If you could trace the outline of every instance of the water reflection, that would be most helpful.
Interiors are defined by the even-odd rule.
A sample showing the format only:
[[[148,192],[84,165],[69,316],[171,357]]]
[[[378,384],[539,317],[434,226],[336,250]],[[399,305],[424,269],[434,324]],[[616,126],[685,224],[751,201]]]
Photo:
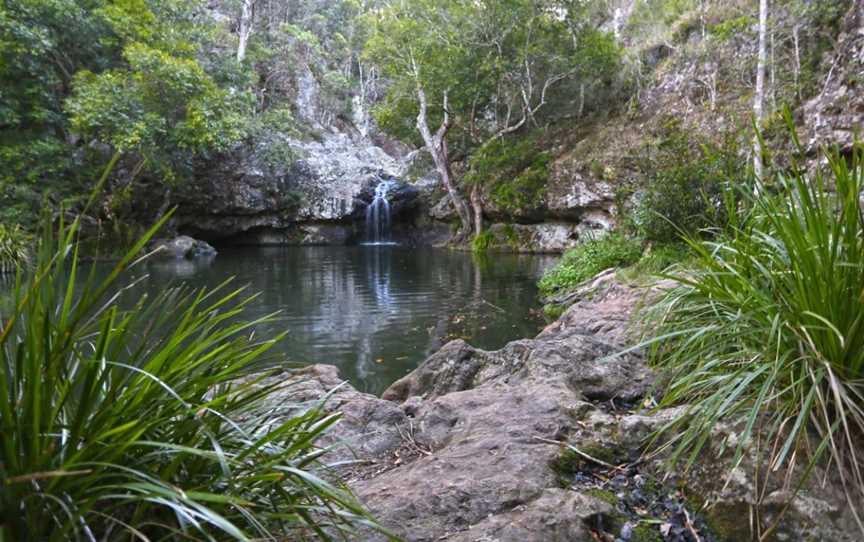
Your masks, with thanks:
[[[395,246],[371,246],[363,247],[251,248],[223,250],[212,262],[151,262],[147,266],[148,277],[124,295],[131,303],[172,283],[214,287],[233,275],[236,283],[261,294],[250,306],[247,318],[282,311],[274,323],[261,326],[257,333],[275,333],[288,330],[287,338],[279,345],[272,362],[325,363],[339,365],[343,376],[359,389],[377,393],[409,371],[448,340],[460,337],[482,348],[499,348],[509,340],[534,335],[540,326],[535,282],[552,258],[540,256],[495,255],[478,259],[467,253],[428,249],[411,249]]]

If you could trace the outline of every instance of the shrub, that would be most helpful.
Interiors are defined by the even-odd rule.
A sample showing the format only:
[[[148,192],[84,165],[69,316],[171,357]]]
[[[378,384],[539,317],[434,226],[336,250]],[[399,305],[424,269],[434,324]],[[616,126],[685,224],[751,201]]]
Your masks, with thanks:
[[[682,233],[693,234],[705,229],[724,225],[727,219],[724,197],[727,193],[728,180],[743,174],[742,160],[738,157],[737,144],[732,135],[719,145],[709,144],[697,145],[680,126],[677,120],[671,120],[665,124],[659,142],[643,149],[641,161],[647,181],[646,185],[638,190],[635,205],[628,220],[638,235],[650,241],[665,243],[677,241]]]
[[[495,239],[495,237],[492,231],[487,229],[482,232],[471,240],[471,248],[474,253],[484,253],[490,248]]]
[[[864,262],[864,216],[858,202],[864,183],[860,150],[855,152],[850,165],[843,158],[831,157],[829,175],[777,177],[775,187],[783,190],[772,196],[762,187],[761,196],[752,198],[752,210],[715,240],[701,241],[691,236],[686,240],[696,255],[691,270],[670,275],[679,284],[648,311],[652,360],[669,373],[670,383],[661,404],[687,403],[686,413],[667,428],[674,434],[673,462],[685,458],[688,467],[710,442],[709,435],[719,420],[741,422],[735,465],[739,463],[745,448],[762,442],[770,454],[767,469],[792,468],[796,462],[813,463],[826,457],[839,471],[851,500],[864,498],[863,463],[859,452],[864,436]]]
[[[92,274],[81,286],[76,244],[77,222],[55,234],[47,225],[32,272],[16,282],[13,307],[0,321],[0,540],[122,540],[327,539],[347,530],[352,520],[366,521],[366,515],[347,493],[321,478],[323,450],[316,443],[339,416],[325,413],[319,405],[305,406],[267,403],[268,396],[283,386],[261,376],[248,376],[250,366],[279,339],[252,339],[254,322],[239,322],[243,309],[242,292],[222,288],[207,293],[169,288],[153,300],[140,299],[131,310],[120,309],[118,278],[139,261],[137,255],[160,222],[128,252],[103,281]]]
[[[549,164],[551,160],[549,153],[540,150],[536,138],[528,137],[507,139],[502,137],[491,140],[474,152],[469,160],[469,169],[465,176],[465,184],[481,184],[489,190],[491,201],[506,210],[514,211],[534,207],[540,203],[545,193],[549,175]]]
[[[540,293],[545,297],[571,289],[605,269],[632,264],[638,260],[641,254],[641,244],[637,241],[616,233],[612,233],[602,237],[586,241],[567,251],[560,262],[553,268],[547,271],[539,282]]]

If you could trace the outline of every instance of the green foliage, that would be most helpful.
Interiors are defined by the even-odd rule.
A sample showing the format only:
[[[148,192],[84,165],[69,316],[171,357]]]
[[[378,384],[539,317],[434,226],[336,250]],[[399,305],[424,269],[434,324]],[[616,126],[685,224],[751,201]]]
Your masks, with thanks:
[[[443,117],[445,95],[452,125],[448,134],[464,151],[480,146],[500,130],[524,126],[546,115],[565,115],[573,109],[573,85],[588,85],[607,80],[619,67],[621,52],[611,35],[597,30],[588,23],[582,4],[562,2],[543,5],[525,0],[498,0],[481,4],[464,0],[419,0],[370,11],[366,18],[369,31],[363,57],[379,66],[390,81],[384,101],[376,107],[375,116],[380,126],[399,138],[413,133],[418,110],[418,87],[424,91],[428,104],[429,126],[437,126]]]
[[[732,135],[721,145],[706,144],[697,146],[675,120],[671,120],[664,127],[658,142],[645,145],[640,160],[640,166],[648,180],[646,186],[636,189],[635,205],[629,218],[631,225],[640,237],[650,241],[667,242],[677,241],[682,233],[693,234],[703,229],[723,225],[727,219],[727,207],[724,199],[729,193],[727,187],[731,179],[741,176],[746,166],[744,161],[739,158],[736,139]]]
[[[487,229],[482,232],[471,240],[471,248],[474,253],[484,253],[490,248],[495,239],[494,233],[490,230]]]
[[[0,223],[0,275],[7,273],[14,273],[28,264],[30,259],[30,251],[32,244],[32,239],[17,225],[10,227]]]
[[[627,33],[634,37],[636,41],[648,45],[670,38],[676,25],[683,17],[697,6],[696,0],[637,0],[634,4],[628,23]]]
[[[691,236],[687,240],[696,257],[690,268],[670,275],[679,284],[646,314],[653,362],[668,373],[670,380],[662,405],[687,404],[686,412],[667,428],[673,445],[672,460],[692,464],[712,442],[710,435],[719,420],[733,424],[740,421],[742,430],[737,436],[735,467],[747,447],[757,446],[769,456],[765,464],[775,470],[827,459],[845,483],[851,507],[864,496],[860,444],[864,429],[864,414],[861,409],[864,386],[864,219],[859,200],[864,184],[861,149],[847,159],[830,156],[830,171],[809,176],[797,173],[774,180],[780,194],[772,195],[764,185],[748,204],[752,210],[733,222],[721,237],[707,242]]]
[[[627,281],[639,283],[652,280],[662,273],[666,272],[673,266],[686,264],[691,258],[691,251],[685,243],[672,243],[652,246],[647,249],[636,263],[622,270],[619,275]]]
[[[746,31],[753,26],[756,22],[752,16],[742,15],[742,16],[731,18],[716,24],[708,27],[709,32],[720,41],[727,41],[733,37]]]
[[[242,136],[243,123],[234,101],[218,87],[195,60],[175,56],[141,43],[132,43],[124,49],[123,55],[128,64],[128,69],[107,70],[97,75],[85,70],[78,73],[73,83],[74,93],[67,102],[72,127],[78,132],[106,143],[123,152],[133,151],[143,157],[145,167],[161,173],[166,181],[174,178],[180,166],[193,153],[226,148]]]
[[[536,138],[522,138],[516,139],[494,138],[472,154],[468,163],[469,168],[463,181],[469,185],[480,184],[488,190],[492,201],[503,208],[512,211],[535,207],[542,201],[548,180],[550,157],[548,152],[541,151]]]
[[[148,237],[141,239],[102,280],[92,273],[80,288],[76,222],[55,232],[47,225],[33,270],[16,283],[11,313],[3,313],[0,340],[0,536],[4,540],[251,539],[327,539],[345,534],[354,520],[368,522],[367,516],[349,494],[322,478],[320,438],[339,418],[322,410],[321,405],[295,405],[267,398],[285,389],[283,381],[248,375],[252,364],[279,339],[251,339],[250,328],[268,317],[247,323],[237,321],[249,300],[242,300],[242,290],[230,291],[225,285],[208,293],[169,288],[153,299],[140,299],[127,311],[118,304],[119,281],[135,263]]]
[[[546,272],[539,282],[540,293],[545,297],[571,289],[605,269],[629,265],[635,262],[641,257],[642,247],[640,242],[617,233],[611,233],[602,237],[585,241],[565,253],[561,261],[554,267]]]

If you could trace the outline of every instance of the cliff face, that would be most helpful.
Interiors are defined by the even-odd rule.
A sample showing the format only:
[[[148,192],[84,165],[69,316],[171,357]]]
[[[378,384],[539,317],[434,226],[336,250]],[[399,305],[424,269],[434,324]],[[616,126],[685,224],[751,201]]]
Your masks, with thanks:
[[[809,150],[813,151],[826,144],[837,144],[843,150],[848,150],[864,126],[864,1],[856,0],[844,18],[835,49],[826,58],[828,73],[818,94],[804,104],[803,111],[805,143]]]
[[[584,239],[615,227],[626,199],[651,182],[653,165],[644,159],[670,137],[683,136],[694,149],[703,144],[722,146],[732,141],[740,163],[750,162],[751,119],[757,38],[757,0],[723,0],[657,22],[644,12],[651,1],[621,0],[609,3],[603,26],[616,34],[624,47],[626,79],[630,85],[629,98],[606,109],[544,127],[543,146],[550,156],[548,174],[534,198],[515,206],[501,206],[491,192],[484,195],[488,235],[486,243],[491,249],[526,252],[560,252]],[[375,95],[374,85],[352,90],[338,108],[323,94],[322,68],[314,58],[302,59],[291,75],[272,82],[273,90],[289,99],[303,136],[271,125],[244,145],[199,167],[196,181],[179,195],[178,230],[213,240],[232,239],[255,243],[346,243],[362,234],[362,216],[377,183],[387,178],[408,181],[394,195],[395,223],[402,223],[406,232],[419,223],[431,235],[407,234],[413,241],[442,241],[455,218],[446,196],[437,187],[433,168],[409,147],[382,135],[369,119],[368,107]],[[864,121],[864,94],[859,89],[864,73],[861,1],[839,0],[816,2],[793,0],[772,4],[765,130],[768,138],[784,139],[778,111],[791,106],[809,149],[835,142],[847,148]]]

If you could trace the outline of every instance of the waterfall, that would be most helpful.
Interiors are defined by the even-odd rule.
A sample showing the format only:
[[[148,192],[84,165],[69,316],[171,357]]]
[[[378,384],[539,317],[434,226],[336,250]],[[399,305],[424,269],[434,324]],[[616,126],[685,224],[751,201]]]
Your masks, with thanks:
[[[391,223],[390,204],[387,198],[389,190],[396,184],[392,181],[382,180],[375,188],[373,200],[367,207],[366,212],[366,242],[369,244],[390,244],[390,227]]]

